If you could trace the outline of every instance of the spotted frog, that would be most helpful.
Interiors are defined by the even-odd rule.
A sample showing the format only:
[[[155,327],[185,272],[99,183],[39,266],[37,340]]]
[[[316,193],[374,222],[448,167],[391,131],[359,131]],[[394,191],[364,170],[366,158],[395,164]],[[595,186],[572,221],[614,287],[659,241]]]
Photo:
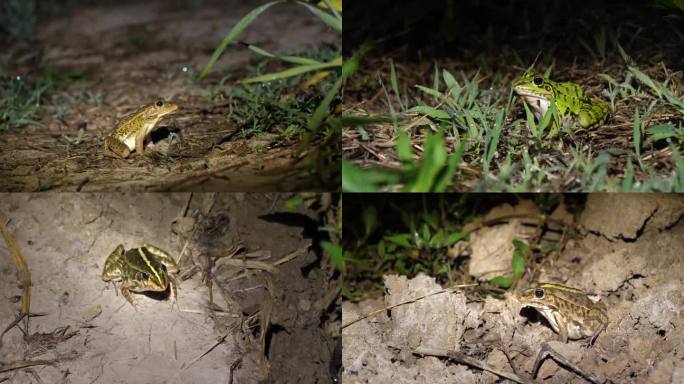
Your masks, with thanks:
[[[154,129],[163,116],[174,112],[179,108],[176,104],[158,99],[155,103],[144,107],[128,115],[121,120],[110,134],[106,136],[104,146],[105,154],[115,157],[127,158],[133,150],[142,155],[144,150],[144,140]]]
[[[561,340],[565,343],[570,339],[574,340],[591,337],[590,344],[594,343],[600,332],[606,329],[608,322],[607,309],[603,303],[592,301],[584,291],[558,284],[546,283],[540,283],[539,285],[523,291],[518,297],[523,307],[531,307],[537,310],[548,322],[554,331],[560,335]]]
[[[124,297],[135,307],[134,301],[131,292],[165,292],[170,285],[175,298],[177,294],[176,288],[177,283],[172,274],[178,273],[178,267],[174,259],[166,252],[150,244],[145,244],[141,247],[126,251],[122,245],[118,245],[106,260],[102,273],[103,281],[121,282],[121,291]]]
[[[545,115],[553,101],[558,111],[559,123],[564,127],[579,126],[583,128],[595,128],[604,124],[609,114],[608,104],[598,99],[586,97],[582,88],[578,84],[570,82],[557,82],[528,71],[521,78],[514,82],[513,87],[514,91],[523,98],[528,105],[533,109],[535,117],[539,120]],[[549,135],[553,136],[557,134],[559,127],[554,123]]]

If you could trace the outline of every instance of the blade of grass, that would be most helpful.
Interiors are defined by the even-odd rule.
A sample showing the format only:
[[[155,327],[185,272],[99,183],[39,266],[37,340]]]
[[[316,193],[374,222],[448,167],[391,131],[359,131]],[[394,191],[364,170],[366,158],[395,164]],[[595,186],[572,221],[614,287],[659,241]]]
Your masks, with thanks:
[[[318,17],[326,24],[339,33],[342,33],[342,19],[340,16],[339,18],[334,15],[327,13],[316,7],[306,3],[299,1],[296,2],[304,6],[310,11]],[[339,14],[336,15],[339,16]]]
[[[229,32],[213,53],[209,60],[200,73],[199,79],[203,79],[207,74],[229,44],[235,40],[259,15],[267,9],[276,4],[283,2],[285,0],[277,0],[272,2],[267,3],[256,8],[250,12],[239,21]]]
[[[339,67],[342,63],[342,58],[341,56],[334,59],[333,61],[325,63],[309,65],[303,65],[294,67],[278,72],[271,73],[253,77],[242,80],[239,82],[245,84],[261,82],[267,82],[299,75],[308,72],[335,67]]]
[[[345,62],[342,66],[340,78],[335,83],[326,95],[323,101],[317,107],[308,123],[308,129],[311,131],[316,131],[323,121],[330,113],[329,109],[332,101],[339,94],[342,84],[348,76],[355,72],[359,65],[359,58],[355,56]]]
[[[308,65],[321,65],[325,63],[312,59],[304,57],[283,55],[279,55],[271,53],[263,49],[251,44],[247,44],[247,48],[259,55],[272,58],[276,58],[283,61],[297,64]]]

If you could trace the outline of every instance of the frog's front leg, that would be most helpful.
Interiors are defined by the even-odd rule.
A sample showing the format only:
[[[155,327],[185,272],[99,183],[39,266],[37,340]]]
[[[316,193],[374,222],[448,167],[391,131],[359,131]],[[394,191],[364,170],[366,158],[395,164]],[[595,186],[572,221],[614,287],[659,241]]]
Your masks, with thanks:
[[[559,333],[560,339],[563,343],[567,343],[568,341],[568,333],[567,324],[565,320],[562,315],[558,312],[557,311],[553,313],[555,324],[556,322],[557,328],[557,332]]]
[[[121,285],[121,292],[122,294],[131,305],[137,310],[137,307],[134,301],[130,288],[131,288],[133,284],[128,282]]]
[[[121,277],[121,273],[120,262],[123,256],[125,251],[123,245],[119,244],[106,259],[105,264],[103,268],[102,277],[103,281],[108,282],[113,280],[117,280]]]

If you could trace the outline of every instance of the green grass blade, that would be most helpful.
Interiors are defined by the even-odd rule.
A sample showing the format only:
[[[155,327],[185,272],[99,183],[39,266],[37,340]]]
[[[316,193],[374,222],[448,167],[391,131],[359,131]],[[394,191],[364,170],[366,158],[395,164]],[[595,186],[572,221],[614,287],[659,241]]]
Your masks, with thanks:
[[[300,1],[296,2],[304,6],[311,12],[321,19],[323,22],[339,33],[342,33],[342,17],[338,18],[334,15],[325,12],[317,7],[311,5]]]
[[[237,38],[260,14],[273,5],[283,2],[283,0],[277,0],[260,6],[254,9],[240,20],[229,32],[213,53],[209,60],[200,73],[199,78],[203,79],[211,69],[212,67],[219,58],[227,46]]]
[[[464,152],[464,146],[463,142],[458,144],[455,150],[451,155],[448,160],[446,169],[441,172],[434,184],[433,190],[436,192],[444,192],[448,186],[451,182],[453,176],[458,168],[459,163],[460,164],[462,156]]]
[[[425,115],[437,119],[441,119],[446,120],[450,119],[450,115],[447,112],[440,110],[424,105],[419,105],[411,108],[406,111],[409,112],[413,112]]]
[[[358,57],[352,57],[342,65],[341,74],[340,78],[339,78],[328,92],[322,102],[317,107],[308,123],[308,129],[311,131],[316,131],[323,121],[330,113],[330,105],[332,101],[339,93],[342,85],[346,78],[358,69],[359,61]]]
[[[632,192],[633,188],[634,170],[634,168],[631,159],[627,159],[626,169],[626,173],[622,183],[622,192]]]
[[[261,82],[267,82],[292,77],[305,73],[329,68],[338,67],[342,64],[342,57],[340,56],[330,62],[312,65],[304,65],[298,66],[281,71],[267,74],[245,79],[239,82],[245,84]]]
[[[437,176],[439,172],[446,163],[446,149],[444,143],[443,133],[441,131],[428,137],[422,161],[415,181],[407,186],[407,192],[430,192]]]
[[[398,134],[397,143],[397,153],[399,160],[403,163],[409,163],[413,162],[413,153],[411,147],[410,140],[407,133],[401,129]]]
[[[338,269],[339,271],[344,272],[345,270],[345,264],[344,260],[342,247],[336,244],[331,243],[327,241],[322,241],[320,244],[324,251],[327,253]]]
[[[434,97],[435,101],[439,101],[443,96],[442,93],[437,90],[419,85],[416,85],[417,88],[425,93]]]
[[[283,55],[279,55],[271,53],[263,49],[248,43],[247,48],[259,55],[272,58],[276,58],[283,61],[297,64],[308,65],[321,65],[325,63],[316,60],[304,57]]]
[[[366,172],[352,163],[346,160],[342,160],[342,190],[345,192],[373,192],[377,191],[377,187],[371,183],[369,181],[366,176]]]
[[[684,192],[684,161],[681,156],[677,148],[673,144],[669,144],[672,151],[676,167],[676,171],[675,174],[678,175],[675,182],[675,191],[679,193]]]

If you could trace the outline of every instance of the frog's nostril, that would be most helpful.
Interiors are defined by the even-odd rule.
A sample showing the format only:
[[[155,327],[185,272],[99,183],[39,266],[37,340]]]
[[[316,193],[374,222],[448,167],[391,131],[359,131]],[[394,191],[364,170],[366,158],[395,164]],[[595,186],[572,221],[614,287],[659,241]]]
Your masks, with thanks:
[[[540,298],[542,298],[544,295],[544,291],[540,288],[536,288],[535,291],[535,297]]]

